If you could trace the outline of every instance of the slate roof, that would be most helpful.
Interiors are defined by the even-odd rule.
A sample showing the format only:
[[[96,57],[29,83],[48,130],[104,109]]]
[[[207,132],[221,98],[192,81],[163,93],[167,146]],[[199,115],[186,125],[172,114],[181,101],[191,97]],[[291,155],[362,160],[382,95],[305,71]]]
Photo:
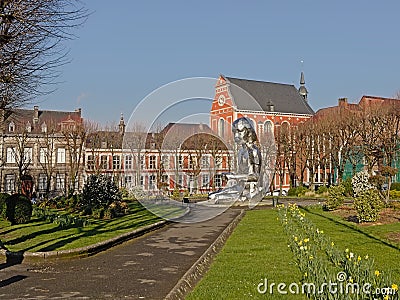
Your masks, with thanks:
[[[123,137],[118,131],[96,131],[96,132],[89,134],[86,140],[86,146],[87,148],[96,149],[105,148],[122,149]]]
[[[224,77],[230,84],[230,91],[234,102],[239,110],[270,111],[270,105],[273,104],[275,112],[301,114],[313,115],[314,111],[299,93],[294,85],[268,82],[235,78],[231,77]]]
[[[72,120],[78,123],[82,122],[81,112],[80,108],[74,111],[60,111],[40,110],[37,106],[37,114],[38,116],[37,123],[35,123],[34,118],[35,109],[15,109],[8,111],[4,111],[4,122],[5,132],[9,132],[8,127],[11,122],[15,123],[16,128],[15,132],[23,131],[29,122],[31,126],[32,133],[37,133],[41,132],[41,126],[45,123],[48,127],[53,126],[57,126],[57,130],[60,130],[60,124],[64,122],[68,122]]]

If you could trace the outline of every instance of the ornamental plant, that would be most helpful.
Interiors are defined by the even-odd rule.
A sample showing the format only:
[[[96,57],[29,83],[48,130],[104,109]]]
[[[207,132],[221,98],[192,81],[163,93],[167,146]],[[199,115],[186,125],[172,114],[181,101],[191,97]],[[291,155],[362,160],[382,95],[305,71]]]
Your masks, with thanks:
[[[341,185],[337,185],[339,186],[331,186],[328,190],[328,198],[326,202],[325,201],[324,209],[329,210],[334,210],[336,209],[344,203],[344,198],[345,188]]]
[[[91,214],[94,209],[104,208],[105,210],[112,202],[119,201],[123,198],[117,186],[111,178],[111,177],[100,174],[101,175],[91,175],[88,179],[83,188],[82,195],[79,200],[79,204],[87,213]]]
[[[377,221],[380,212],[384,205],[379,194],[377,190],[373,189],[370,189],[359,193],[354,199],[354,207],[357,212],[358,222],[373,222]]]
[[[33,210],[31,201],[25,196],[21,194],[14,194],[6,199],[6,216],[7,220],[11,222],[11,224],[20,224],[27,223],[31,218],[32,214],[32,210]]]
[[[355,198],[356,197],[361,193],[368,190],[376,188],[369,182],[369,180],[370,176],[367,171],[360,171],[354,175],[351,181],[354,193]]]

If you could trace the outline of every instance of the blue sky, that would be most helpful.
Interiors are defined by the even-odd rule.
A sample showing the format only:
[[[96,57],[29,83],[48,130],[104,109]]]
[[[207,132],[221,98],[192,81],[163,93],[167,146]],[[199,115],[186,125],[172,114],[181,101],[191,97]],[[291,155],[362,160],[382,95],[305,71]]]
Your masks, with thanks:
[[[309,91],[309,101],[314,110],[336,104],[339,97],[347,97],[352,102],[358,101],[362,95],[393,97],[400,88],[400,47],[398,14],[400,10],[400,1],[306,1],[177,1],[83,0],[92,13],[85,25],[76,32],[78,38],[67,43],[72,62],[63,68],[57,92],[38,100],[41,108],[69,110],[82,107],[84,117],[104,124],[118,121],[121,111],[128,118],[136,105],[151,92],[163,85],[188,77],[216,77],[220,74],[235,77],[299,85],[300,71],[305,71],[306,85]]]

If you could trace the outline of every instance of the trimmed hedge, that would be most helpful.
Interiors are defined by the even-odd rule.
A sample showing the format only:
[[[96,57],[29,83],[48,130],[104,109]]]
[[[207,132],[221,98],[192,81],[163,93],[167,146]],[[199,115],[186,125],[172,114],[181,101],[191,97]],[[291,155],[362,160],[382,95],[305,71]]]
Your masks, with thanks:
[[[6,200],[11,196],[7,193],[0,193],[0,218],[6,219],[6,207],[7,209]]]
[[[33,210],[31,201],[25,196],[21,194],[13,194],[6,199],[6,219],[11,222],[12,225],[17,224],[21,224],[29,222],[31,218],[32,214],[32,210]]]

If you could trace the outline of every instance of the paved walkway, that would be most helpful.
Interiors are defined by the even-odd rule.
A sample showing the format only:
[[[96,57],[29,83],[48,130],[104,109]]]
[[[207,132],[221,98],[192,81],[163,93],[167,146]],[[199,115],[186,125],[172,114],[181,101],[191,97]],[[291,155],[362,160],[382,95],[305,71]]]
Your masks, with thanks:
[[[88,258],[31,264],[22,263],[10,266],[4,262],[0,262],[0,299],[161,299],[165,297],[183,275],[214,241],[232,220],[239,214],[240,210],[230,209],[217,217],[200,223],[173,223],[161,229]]]

